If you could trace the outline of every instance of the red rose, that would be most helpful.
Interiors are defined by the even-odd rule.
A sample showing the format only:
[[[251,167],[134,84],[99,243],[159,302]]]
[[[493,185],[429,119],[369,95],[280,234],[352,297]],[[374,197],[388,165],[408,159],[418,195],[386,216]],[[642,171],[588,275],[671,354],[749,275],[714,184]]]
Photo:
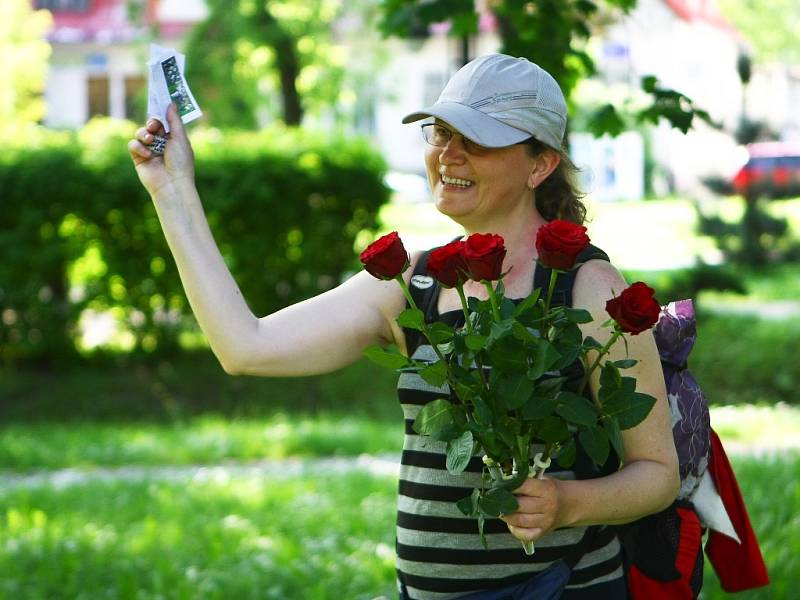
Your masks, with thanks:
[[[642,282],[636,282],[622,292],[619,296],[607,301],[606,306],[607,312],[616,322],[621,330],[635,335],[649,329],[658,321],[662,309],[659,303],[654,297],[654,290]]]
[[[468,237],[463,246],[463,254],[467,264],[469,276],[472,280],[479,282],[483,280],[493,281],[499,279],[502,272],[502,265],[506,252],[502,236],[494,234],[483,234],[477,233]]]
[[[405,271],[409,264],[409,256],[397,232],[392,232],[383,236],[368,246],[360,255],[360,259],[364,266],[365,270],[378,279],[389,280],[394,278]]]
[[[454,287],[468,278],[468,269],[464,253],[464,247],[465,243],[459,240],[456,240],[444,246],[432,250],[428,258],[427,265],[428,273],[438,281],[443,286],[449,288]]]
[[[588,246],[590,240],[586,233],[586,228],[571,222],[562,220],[553,220],[540,227],[537,232],[535,245],[538,252],[538,261],[546,267],[565,271],[572,269],[580,252]]]

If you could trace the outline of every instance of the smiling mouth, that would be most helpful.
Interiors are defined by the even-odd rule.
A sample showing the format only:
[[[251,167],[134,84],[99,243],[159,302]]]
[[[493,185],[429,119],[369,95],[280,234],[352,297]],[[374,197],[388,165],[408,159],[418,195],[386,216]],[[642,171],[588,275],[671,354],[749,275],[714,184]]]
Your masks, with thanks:
[[[442,174],[439,179],[446,185],[458,187],[464,189],[471,187],[474,183],[471,181],[447,176]]]

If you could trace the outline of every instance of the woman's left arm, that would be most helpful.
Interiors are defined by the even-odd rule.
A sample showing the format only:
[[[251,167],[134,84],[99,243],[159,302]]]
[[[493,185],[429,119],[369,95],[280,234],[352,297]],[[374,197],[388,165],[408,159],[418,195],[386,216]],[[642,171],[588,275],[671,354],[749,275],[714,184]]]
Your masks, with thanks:
[[[610,360],[633,358],[639,362],[624,374],[637,379],[637,391],[656,397],[656,402],[649,414],[638,426],[622,431],[625,453],[623,468],[609,476],[585,480],[528,479],[517,492],[520,506],[517,512],[504,518],[514,535],[521,539],[534,540],[557,527],[599,524],[623,524],[664,509],[674,501],[680,486],[677,455],[672,434],[671,419],[659,355],[652,332],[648,330],[637,335],[625,334],[628,349],[621,340],[614,344],[606,358]],[[582,327],[584,336],[592,336],[603,344],[610,336],[610,331],[600,326],[609,318],[605,308],[606,301],[619,294],[627,285],[617,270],[606,261],[592,260],[583,265],[578,272],[573,290],[573,307],[587,309],[595,319]],[[591,389],[596,398],[599,387],[599,368],[590,379]]]

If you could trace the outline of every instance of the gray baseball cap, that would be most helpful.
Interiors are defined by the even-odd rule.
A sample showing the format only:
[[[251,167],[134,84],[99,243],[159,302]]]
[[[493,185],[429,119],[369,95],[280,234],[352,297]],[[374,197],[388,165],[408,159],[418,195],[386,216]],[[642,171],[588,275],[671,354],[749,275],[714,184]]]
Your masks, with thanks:
[[[502,147],[512,145],[533,137],[555,149],[561,149],[567,123],[567,107],[562,91],[553,77],[542,68],[524,58],[517,58],[502,54],[489,54],[474,59],[454,74],[445,87],[435,104],[405,116],[402,122],[409,123],[430,117],[436,117],[446,122],[472,141],[487,147]]]

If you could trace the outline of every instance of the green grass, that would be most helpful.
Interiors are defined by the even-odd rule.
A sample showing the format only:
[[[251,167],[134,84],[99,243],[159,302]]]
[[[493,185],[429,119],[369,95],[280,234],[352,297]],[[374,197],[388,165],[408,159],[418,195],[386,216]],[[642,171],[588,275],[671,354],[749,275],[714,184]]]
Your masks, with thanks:
[[[800,409],[784,404],[772,405],[760,405],[717,406],[711,408],[711,418],[712,426],[724,442],[734,442],[737,448],[745,449],[749,445],[755,447],[765,447],[798,444],[800,428]]]
[[[800,482],[797,475],[800,471],[800,455],[796,452],[766,460],[733,456],[732,460],[756,535],[759,541],[772,584],[762,589],[736,594],[735,598],[745,600],[765,600],[792,599],[797,597],[797,590],[800,583]],[[733,597],[720,589],[719,582],[707,563],[702,598],[709,600],[720,600]]]
[[[800,354],[800,318],[778,320],[762,319],[752,315],[724,315],[705,312],[698,316],[697,343],[689,359],[689,367],[701,385],[709,401],[715,404],[762,403],[773,404],[780,401],[797,404],[798,400],[796,391],[800,383],[800,363],[794,358]]]
[[[58,488],[43,486],[0,490],[0,597],[18,600],[77,598],[149,600],[195,599],[366,599],[383,594],[393,598],[393,549],[396,482],[395,478],[357,473],[339,475],[308,473],[298,476],[233,476],[220,478],[154,479],[139,481],[94,482]],[[800,566],[800,453],[762,460],[733,456],[733,461],[773,583],[768,589],[736,595],[744,599],[794,599]],[[731,597],[720,591],[715,575],[707,568],[703,598],[715,600]]]
[[[97,482],[58,489],[41,487],[0,491],[0,597],[16,600],[67,599],[186,600],[273,599],[277,600],[368,599],[381,594],[392,595],[394,574],[393,527],[396,487],[395,479],[356,473],[336,476],[318,473],[299,477],[255,476],[217,480]]]
[[[218,416],[200,416],[174,423],[102,423],[90,421],[66,423],[49,422],[8,424],[0,429],[0,469],[21,472],[35,469],[84,468],[100,466],[209,464],[224,461],[251,461],[291,457],[356,456],[363,453],[376,454],[401,451],[403,431],[399,407],[397,418],[391,422],[339,415],[301,415],[277,414],[271,417],[228,419]]]

